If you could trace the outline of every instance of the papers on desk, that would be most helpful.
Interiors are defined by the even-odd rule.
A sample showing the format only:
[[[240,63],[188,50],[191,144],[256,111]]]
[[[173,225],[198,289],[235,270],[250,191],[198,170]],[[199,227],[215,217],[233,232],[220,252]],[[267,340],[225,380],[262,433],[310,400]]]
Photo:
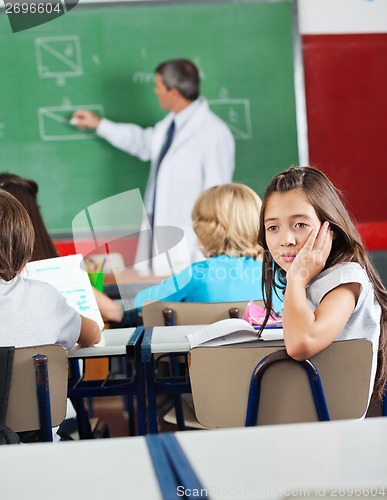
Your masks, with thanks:
[[[115,356],[121,356],[126,354],[127,345],[135,331],[134,327],[129,328],[125,328],[109,329],[102,332],[101,342],[91,347],[83,347],[78,344],[73,347],[69,352],[69,358],[76,358],[99,357],[106,356],[110,357]]]
[[[233,318],[222,320],[200,329],[187,335],[187,338],[191,348],[201,345],[206,346],[214,346],[227,345],[254,341],[258,340],[258,331],[246,321],[242,319]],[[260,338],[263,340],[283,340],[283,328],[271,327],[265,329]]]
[[[82,268],[83,256],[80,254],[41,260],[27,263],[21,274],[25,278],[34,279],[40,281],[47,282],[57,289],[66,300],[68,304],[81,314],[93,320],[103,329],[104,325],[87,272]]]

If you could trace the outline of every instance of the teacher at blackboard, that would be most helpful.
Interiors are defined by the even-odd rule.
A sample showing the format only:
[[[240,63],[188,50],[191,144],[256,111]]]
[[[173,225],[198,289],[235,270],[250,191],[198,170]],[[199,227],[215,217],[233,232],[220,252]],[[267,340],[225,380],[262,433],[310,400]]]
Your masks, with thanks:
[[[73,114],[72,123],[80,129],[88,128],[96,129],[96,133],[114,146],[145,161],[151,160],[151,167],[144,198],[145,207],[151,227],[162,226],[175,226],[183,229],[189,247],[190,259],[194,260],[197,250],[197,243],[191,222],[191,212],[196,199],[203,190],[211,186],[231,182],[235,165],[235,146],[233,137],[229,129],[221,119],[211,111],[205,98],[199,96],[200,79],[198,69],[191,61],[183,59],[173,59],[157,65],[154,90],[163,109],[171,112],[153,127],[143,128],[135,124],[121,124],[102,118],[87,110],[78,110]],[[153,256],[149,243],[144,255]],[[181,266],[187,263],[187,255],[181,257]]]

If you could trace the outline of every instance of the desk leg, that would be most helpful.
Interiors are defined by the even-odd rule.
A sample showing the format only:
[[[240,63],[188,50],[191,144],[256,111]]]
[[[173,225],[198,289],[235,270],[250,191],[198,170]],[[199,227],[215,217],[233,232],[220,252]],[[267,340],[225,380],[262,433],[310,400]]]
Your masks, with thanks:
[[[154,434],[158,432],[157,413],[156,395],[154,378],[155,376],[155,371],[153,358],[148,362],[144,363],[145,371],[146,390],[147,408],[147,416],[149,433]]]
[[[134,395],[130,394],[124,397],[124,401],[125,409],[128,415],[128,435],[133,437],[136,433],[135,425],[134,420],[134,405],[133,396]]]
[[[75,408],[77,416],[77,421],[78,431],[80,439],[92,439],[92,435],[88,412],[87,411],[84,406],[83,398],[75,398],[71,400]]]
[[[176,419],[177,424],[179,430],[185,430],[185,426],[184,417],[182,397],[181,393],[179,393],[174,395],[174,403]],[[178,358],[172,354],[170,357],[170,368],[172,377],[179,377],[179,365]]]
[[[70,398],[73,404],[76,411],[77,417],[77,421],[78,431],[80,439],[91,439],[92,437],[91,428],[89,420],[89,415],[85,407],[83,398]],[[81,361],[77,359],[73,359],[69,358],[69,369],[71,373],[71,377],[75,380],[80,380],[81,378],[80,363]]]
[[[137,413],[138,435],[146,435],[147,430],[146,409],[145,384],[145,375],[143,365],[140,360],[136,365],[137,391]]]

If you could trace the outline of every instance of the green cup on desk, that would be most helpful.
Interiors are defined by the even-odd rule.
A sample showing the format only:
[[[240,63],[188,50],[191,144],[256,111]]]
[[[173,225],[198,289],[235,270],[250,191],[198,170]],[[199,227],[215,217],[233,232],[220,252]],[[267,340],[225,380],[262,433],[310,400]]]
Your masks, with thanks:
[[[103,292],[104,288],[104,273],[102,272],[89,272],[88,275],[91,283],[95,288],[101,292]]]

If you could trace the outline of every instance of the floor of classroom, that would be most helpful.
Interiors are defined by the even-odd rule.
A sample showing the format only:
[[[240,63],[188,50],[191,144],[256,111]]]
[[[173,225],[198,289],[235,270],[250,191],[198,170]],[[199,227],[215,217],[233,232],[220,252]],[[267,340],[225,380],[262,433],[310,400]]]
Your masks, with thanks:
[[[97,417],[108,425],[110,437],[121,437],[128,436],[128,417],[125,411],[122,397],[116,396],[118,397],[100,398],[93,398],[93,416]]]
[[[103,421],[108,425],[110,437],[128,437],[128,416],[125,410],[123,399],[122,397],[111,397],[107,398],[93,398],[93,416],[98,418]],[[159,432],[174,432],[178,430],[177,425],[166,422],[162,416],[169,410],[173,403],[166,402],[166,403],[159,406],[160,415],[159,420]]]

